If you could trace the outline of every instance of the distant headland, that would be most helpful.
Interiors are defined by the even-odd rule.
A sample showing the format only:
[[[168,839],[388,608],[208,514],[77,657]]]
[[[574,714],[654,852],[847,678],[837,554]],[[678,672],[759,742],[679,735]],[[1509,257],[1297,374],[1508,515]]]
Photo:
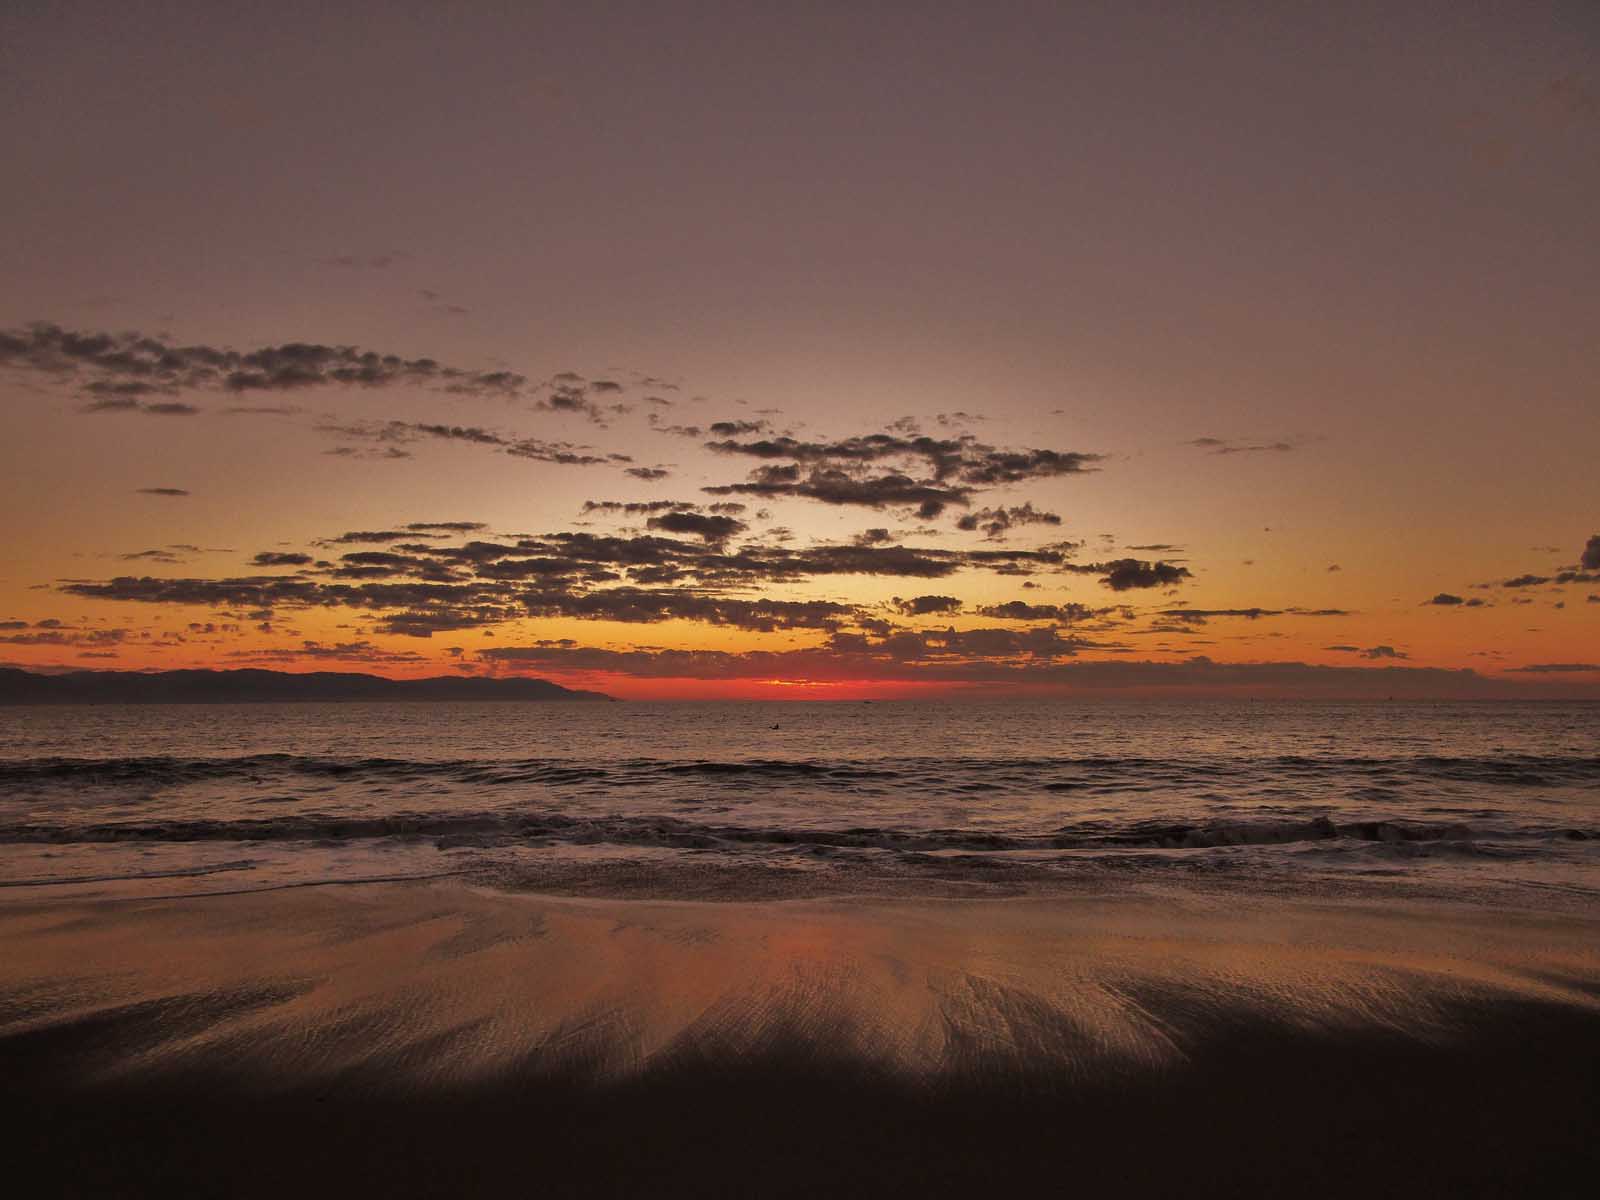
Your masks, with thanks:
[[[598,692],[569,689],[539,678],[432,677],[413,679],[393,679],[369,674],[325,672],[297,673],[255,669],[142,672],[89,670],[47,675],[16,668],[0,668],[0,705],[407,701],[611,701],[615,698]]]

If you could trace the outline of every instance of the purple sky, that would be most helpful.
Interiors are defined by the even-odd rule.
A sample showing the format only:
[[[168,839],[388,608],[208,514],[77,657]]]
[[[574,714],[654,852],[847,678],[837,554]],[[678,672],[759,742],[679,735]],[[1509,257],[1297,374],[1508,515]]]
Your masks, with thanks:
[[[32,352],[0,365],[0,620],[126,629],[122,648],[89,650],[84,640],[0,644],[0,659],[33,665],[174,664],[340,643],[395,669],[472,665],[483,626],[451,642],[389,637],[381,608],[302,612],[266,631],[212,606],[137,605],[60,591],[63,582],[126,575],[131,554],[152,577],[236,578],[261,551],[301,552],[321,537],[447,518],[479,521],[497,535],[578,529],[584,501],[714,500],[699,489],[740,483],[758,465],[662,428],[765,418],[769,433],[823,441],[884,432],[896,421],[997,448],[1101,455],[1083,476],[1036,474],[969,497],[971,510],[1032,504],[1062,519],[1005,533],[1015,549],[1075,542],[1075,562],[1168,558],[1191,572],[1098,632],[1105,657],[1339,663],[1384,644],[1421,670],[1600,663],[1600,585],[1571,579],[1600,520],[1594,460],[1600,362],[1600,10],[1592,4],[864,4],[318,5],[14,3],[0,11],[0,330],[138,331],[176,347],[353,346],[529,381],[505,394],[417,385],[304,386],[221,400],[193,378],[117,410],[82,411],[117,383]],[[568,612],[494,624],[503,645],[569,640],[590,655],[651,647],[846,652],[819,631],[592,620]],[[767,545],[835,545],[881,526],[897,545],[973,550],[995,540],[953,523],[920,535],[909,511],[785,496],[739,533]],[[570,466],[427,442],[387,461],[328,432],[390,421],[450,425],[579,446],[671,473],[649,482],[611,465]],[[958,630],[988,627],[978,610],[1018,599],[1105,605],[1107,587],[1090,572],[1020,580],[968,566],[933,589],[962,599]],[[740,581],[737,590],[874,608],[922,587],[902,577]],[[1160,627],[1164,608],[1342,610],[1345,624],[1215,618],[1205,639]],[[591,401],[628,405],[600,422],[550,404],[549,380],[579,373]],[[1543,580],[1465,612],[1423,601],[1527,575]],[[1019,663],[944,647],[986,673]],[[235,633],[173,641],[208,620]],[[297,410],[221,415],[224,406]]]

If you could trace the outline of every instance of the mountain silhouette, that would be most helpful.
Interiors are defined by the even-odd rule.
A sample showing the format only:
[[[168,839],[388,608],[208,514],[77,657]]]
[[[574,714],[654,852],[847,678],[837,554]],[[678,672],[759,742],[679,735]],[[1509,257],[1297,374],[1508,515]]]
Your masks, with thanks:
[[[614,698],[598,692],[567,689],[544,679],[448,677],[393,679],[369,674],[324,672],[295,673],[258,669],[216,670],[177,670],[157,672],[93,671],[41,674],[15,668],[0,668],[0,704],[101,704],[406,701],[610,701]]]

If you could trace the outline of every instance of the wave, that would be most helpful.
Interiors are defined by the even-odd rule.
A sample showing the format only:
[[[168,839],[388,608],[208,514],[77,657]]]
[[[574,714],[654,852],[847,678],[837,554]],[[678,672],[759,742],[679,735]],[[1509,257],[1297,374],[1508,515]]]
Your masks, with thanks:
[[[442,847],[597,843],[702,850],[766,847],[875,850],[924,853],[945,851],[994,852],[1132,849],[1176,850],[1339,841],[1390,844],[1471,842],[1479,838],[1581,841],[1600,840],[1600,830],[1547,826],[1475,828],[1462,823],[1429,823],[1379,819],[1336,822],[1328,818],[1191,823],[1147,822],[1118,827],[1089,823],[1033,834],[1006,834],[963,829],[903,830],[874,827],[818,828],[771,825],[704,824],[663,817],[580,817],[555,814],[450,813],[347,817],[315,814],[254,819],[76,823],[17,822],[0,824],[0,844],[143,842],[240,842],[285,841],[338,842],[378,839],[431,839]]]
[[[1339,777],[1356,781],[1447,781],[1530,788],[1600,783],[1600,757],[1531,755],[1350,757],[1285,755],[1256,757],[1206,756],[1178,759],[1103,756],[1031,758],[946,757],[924,756],[858,760],[781,759],[717,760],[644,758],[585,760],[553,758],[508,759],[342,758],[260,754],[230,757],[190,758],[171,756],[84,758],[54,757],[0,761],[0,790],[57,783],[87,786],[172,786],[226,779],[257,780],[266,775],[334,779],[435,779],[475,784],[614,782],[703,778],[722,781],[895,782],[978,779],[994,785],[1064,791],[1126,779],[1236,777],[1249,776],[1294,781]]]

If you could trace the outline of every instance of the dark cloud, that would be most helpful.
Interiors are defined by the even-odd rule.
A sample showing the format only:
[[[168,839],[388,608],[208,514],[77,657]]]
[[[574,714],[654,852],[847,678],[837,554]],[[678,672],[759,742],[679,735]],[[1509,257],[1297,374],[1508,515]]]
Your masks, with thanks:
[[[479,531],[487,527],[483,522],[457,521],[448,521],[446,522],[413,522],[406,524],[407,531],[462,534]]]
[[[652,516],[647,521],[648,527],[672,533],[688,534],[700,537],[709,542],[721,542],[748,529],[748,525],[732,516],[684,511],[672,511],[659,516]]]
[[[1211,453],[1223,455],[1264,452],[1277,453],[1290,452],[1296,448],[1294,444],[1288,441],[1281,440],[1268,443],[1255,443],[1212,437],[1201,437],[1187,441],[1182,444],[1207,450]]]
[[[416,577],[426,580],[449,582],[459,578],[456,572],[439,564],[412,554],[387,551],[360,551],[341,554],[338,564],[328,571],[333,577],[344,579],[371,579],[405,577]]]
[[[241,609],[265,615],[282,608],[342,607],[369,612],[384,631],[415,636],[500,623],[533,614],[628,621],[685,619],[757,629],[833,627],[846,618],[872,619],[861,609],[831,602],[757,601],[726,593],[834,575],[874,575],[932,579],[971,569],[1007,573],[1055,569],[1065,561],[1059,551],[940,551],[897,546],[821,545],[798,550],[775,544],[752,544],[728,551],[723,540],[744,526],[732,515],[669,511],[656,518],[695,540],[661,536],[611,537],[571,531],[503,542],[477,540],[454,545],[437,527],[477,527],[476,522],[417,522],[395,529],[346,531],[321,545],[386,548],[350,550],[331,564],[291,551],[262,551],[251,565],[295,568],[294,574],[172,579],[126,576],[104,581],[68,580],[59,585],[62,592],[90,599]]]
[[[692,510],[699,506],[690,502],[661,500],[641,502],[591,501],[584,502],[582,511],[585,515],[596,513],[635,515],[645,515],[669,511]]]
[[[1586,571],[1600,571],[1600,533],[1589,538],[1581,554],[1580,567]]]
[[[78,411],[89,414],[117,412],[140,412],[151,415],[166,416],[196,416],[201,410],[197,407],[186,403],[173,401],[155,402],[142,401],[126,396],[118,396],[99,399],[82,406]]]
[[[323,451],[325,455],[344,458],[387,461],[412,459],[413,455],[408,451],[392,446],[377,448],[370,448],[347,446],[339,446]]]
[[[158,336],[131,333],[79,332],[40,322],[22,330],[0,331],[0,367],[31,370],[71,383],[93,398],[89,411],[139,410],[159,414],[183,415],[197,410],[186,404],[146,401],[145,396],[200,390],[231,392],[286,391],[331,385],[374,388],[401,385],[426,386],[464,394],[517,394],[528,381],[513,372],[473,370],[444,365],[431,358],[408,358],[343,345],[291,342],[245,351],[202,345],[178,345]]]
[[[647,481],[658,481],[669,477],[671,472],[665,468],[655,467],[629,467],[624,469],[624,473],[639,479]]]
[[[252,568],[288,568],[288,573],[215,578],[118,577],[108,580],[64,580],[58,590],[81,598],[247,611],[264,622],[286,609],[340,608],[361,612],[380,632],[420,637],[544,616],[629,622],[689,620],[761,631],[788,628],[842,631],[852,626],[874,636],[887,636],[882,610],[835,602],[751,598],[774,588],[834,576],[872,576],[935,580],[970,571],[1015,576],[1068,572],[1097,574],[1112,587],[1132,570],[1154,581],[1172,582],[1187,575],[1183,568],[1127,560],[1098,564],[1072,564],[1073,542],[1031,549],[927,549],[895,544],[875,536],[846,543],[790,547],[774,529],[769,537],[733,546],[730,540],[747,529],[739,502],[722,502],[714,512],[678,501],[589,501],[584,511],[647,516],[650,532],[630,537],[571,531],[497,539],[471,538],[485,526],[473,521],[418,521],[387,528],[350,530],[315,543],[342,551],[332,562],[292,548],[262,551],[251,560]],[[1092,613],[1079,605],[1026,605],[1017,602],[987,610],[1001,620],[1075,621]],[[893,601],[894,611],[916,616],[951,613],[962,607],[955,597],[931,595]],[[951,635],[940,642],[944,654],[961,641]]]
[[[1324,648],[1331,651],[1357,654],[1368,659],[1392,659],[1403,660],[1410,657],[1406,654],[1388,645],[1378,645],[1366,648],[1362,648],[1351,645],[1333,645]]]
[[[227,658],[251,662],[283,662],[327,660],[371,664],[414,664],[426,661],[423,656],[413,651],[391,651],[380,648],[367,641],[361,641],[327,644],[307,639],[295,648],[252,649],[229,651]]]
[[[947,438],[907,437],[891,434],[871,434],[829,442],[800,442],[791,437],[776,437],[754,442],[706,442],[706,447],[721,454],[744,454],[758,458],[837,464],[917,459],[924,462],[937,482],[955,481],[973,486],[987,486],[1084,472],[1102,459],[1098,454],[1066,453],[1054,450],[1001,450],[970,437]]]
[[[707,429],[713,435],[724,438],[749,435],[768,431],[771,425],[765,420],[734,420],[713,422]]]
[[[1577,568],[1563,568],[1551,574],[1527,573],[1504,580],[1499,586],[1509,589],[1523,589],[1548,585],[1561,585],[1600,582],[1600,533],[1589,538],[1582,551]],[[1496,586],[1492,584],[1475,584],[1474,587],[1486,588]],[[1554,552],[1556,548],[1543,547],[1535,549]]]
[[[406,611],[384,615],[378,622],[377,631],[385,634],[421,638],[431,638],[433,634],[455,632],[503,623],[513,615],[505,610],[492,608],[468,609],[439,608],[419,611]]]
[[[0,637],[0,644],[69,647],[87,646],[102,647],[121,644],[134,636],[133,631],[123,628],[76,629],[64,626],[58,621],[43,621],[35,624],[34,629],[39,632],[8,634]],[[14,628],[15,624],[7,622],[5,628]]]
[[[1192,576],[1187,568],[1164,562],[1148,562],[1132,559],[1122,559],[1098,565],[1089,569],[1103,572],[1102,584],[1116,591],[1172,586]]]
[[[1240,618],[1254,620],[1266,617],[1277,617],[1285,614],[1307,616],[1338,616],[1349,615],[1343,610],[1311,610],[1299,609],[1271,610],[1258,607],[1225,609],[1200,609],[1184,607],[1164,610],[1155,615],[1163,619],[1194,625],[1202,625],[1215,618]]]
[[[1038,449],[1009,450],[982,443],[970,436],[944,439],[887,432],[830,441],[801,441],[787,435],[741,442],[730,438],[705,443],[715,453],[787,461],[790,465],[765,467],[752,472],[747,482],[708,490],[737,491],[766,496],[797,496],[829,503],[879,508],[889,505],[914,505],[925,520],[938,515],[951,504],[966,506],[976,491],[1002,485],[1093,470],[1101,455]]]
[[[318,431],[340,438],[402,445],[424,440],[443,440],[490,447],[510,456],[562,465],[594,465],[631,462],[627,455],[600,453],[588,446],[499,433],[482,427],[388,420],[337,425],[325,424],[317,427]]]
[[[543,411],[578,414],[597,424],[605,424],[605,414],[591,396],[593,385],[571,372],[562,372],[546,385],[548,393],[536,402],[535,407]]]
[[[988,540],[1003,540],[1014,526],[1039,524],[1057,526],[1063,522],[1058,514],[1037,509],[1029,502],[1020,506],[985,508],[962,516],[957,523],[957,528],[964,531],[982,531]]]
[[[747,483],[703,487],[704,492],[715,495],[743,494],[768,498],[791,497],[807,498],[834,505],[867,507],[877,509],[889,506],[914,506],[922,520],[937,517],[951,504],[964,505],[969,502],[970,490],[945,488],[899,474],[859,477],[841,469],[815,468],[803,477],[799,465],[762,467],[751,473]]]
[[[977,612],[981,615],[997,619],[1031,621],[1047,620],[1068,623],[1103,614],[1104,610],[1094,610],[1088,606],[1074,603],[1061,605],[1041,604],[1030,604],[1019,600],[997,605],[978,607]]]
[[[1600,664],[1582,663],[1548,663],[1546,664],[1534,664],[1517,668],[1508,668],[1509,671],[1519,673],[1548,674],[1581,673],[1600,672]]]
[[[627,623],[654,623],[675,618],[768,633],[780,629],[833,629],[855,616],[855,606],[822,600],[788,601],[707,596],[686,590],[668,589],[615,588],[578,595],[561,592],[531,593],[522,599],[529,616],[609,620]]]
[[[1054,628],[1022,630],[988,628],[968,630],[892,631],[882,637],[836,632],[825,646],[801,650],[741,652],[665,650],[618,651],[548,644],[479,650],[479,658],[497,665],[523,665],[548,669],[613,671],[645,676],[721,678],[766,677],[845,678],[869,675],[881,678],[978,679],[1072,658],[1085,649],[1100,648],[1086,639],[1064,637]]]
[[[62,592],[90,599],[116,600],[183,605],[270,608],[282,603],[315,604],[319,594],[319,585],[309,580],[280,576],[244,577],[217,579],[159,579],[148,577],[120,576],[107,581],[71,581],[61,585]]]
[[[186,497],[192,494],[188,490],[174,487],[148,487],[136,489],[138,494],[166,497]]]
[[[1461,596],[1449,593],[1440,592],[1423,604],[1427,605],[1442,606],[1480,607],[1485,606],[1485,602],[1478,598],[1465,599]]]
[[[661,414],[651,411],[647,416],[647,424],[656,431],[665,434],[698,439],[704,436],[705,430],[698,425],[676,424],[662,424]]]
[[[929,594],[906,599],[895,597],[890,603],[895,610],[906,616],[918,616],[934,614],[946,614],[959,612],[962,607],[962,600],[952,596]]]
[[[401,541],[408,537],[439,536],[444,535],[431,535],[420,532],[411,525],[401,529],[372,531],[366,530],[348,531],[326,541],[330,544],[383,544]]]

